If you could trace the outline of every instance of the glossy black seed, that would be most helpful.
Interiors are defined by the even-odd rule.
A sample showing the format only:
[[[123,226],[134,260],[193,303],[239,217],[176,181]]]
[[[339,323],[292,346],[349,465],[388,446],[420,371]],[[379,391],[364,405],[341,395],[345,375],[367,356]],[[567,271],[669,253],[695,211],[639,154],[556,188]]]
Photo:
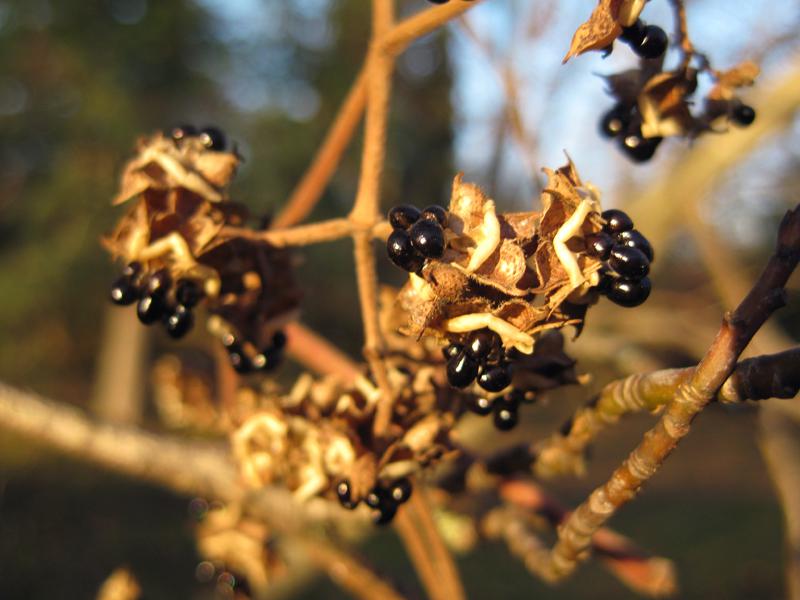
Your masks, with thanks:
[[[640,279],[648,274],[650,265],[646,255],[641,251],[635,248],[616,244],[613,248],[608,263],[613,270],[623,277],[633,279]]]
[[[586,249],[589,254],[598,258],[604,261],[608,259],[611,253],[611,250],[614,244],[614,240],[611,235],[605,232],[599,232],[599,233],[587,236],[585,240]]]
[[[473,359],[464,352],[461,352],[449,360],[447,366],[447,375],[449,383],[454,387],[459,388],[464,388],[473,382],[478,375],[479,367],[479,363]]]
[[[478,396],[478,397],[473,396],[468,401],[467,407],[472,412],[481,416],[486,416],[492,412],[494,404],[493,400],[483,397]]]
[[[179,339],[188,333],[192,328],[194,321],[193,315],[190,308],[180,304],[178,304],[173,312],[166,317],[165,322],[165,327],[168,334],[175,339]]]
[[[175,297],[178,302],[188,308],[192,308],[197,305],[197,304],[203,295],[202,291],[195,281],[187,279],[182,279],[177,282]]]
[[[637,230],[632,230],[619,233],[616,238],[618,243],[628,247],[635,248],[644,253],[648,260],[648,261],[652,263],[654,259],[654,252],[652,247],[648,240]]]
[[[384,495],[379,488],[375,488],[367,494],[364,500],[367,505],[372,508],[379,508],[384,501]]]
[[[194,136],[198,134],[197,128],[192,125],[187,124],[183,124],[172,128],[171,133],[171,137],[176,141],[180,141],[185,139],[188,137]]]
[[[142,323],[148,325],[160,320],[164,315],[166,308],[166,304],[162,296],[158,294],[154,295],[147,294],[142,296],[137,305],[137,316]]]
[[[421,253],[424,257],[431,258],[440,258],[444,252],[445,244],[444,233],[441,226],[437,222],[429,220],[420,220],[411,227],[410,232],[411,242],[415,249]]]
[[[271,371],[278,367],[282,361],[283,357],[283,354],[281,350],[272,346],[269,346],[252,357],[251,361],[253,369],[260,370],[267,372]]]
[[[239,374],[244,374],[251,373],[254,368],[252,362],[245,352],[241,344],[237,341],[232,341],[227,347],[232,368]]]
[[[442,349],[442,353],[445,359],[449,359],[452,358],[458,354],[463,350],[462,346],[455,344],[450,344]]]
[[[619,138],[619,145],[623,152],[632,160],[639,163],[646,162],[654,156],[659,144],[663,141],[663,137],[644,138],[640,132],[636,131],[624,135]]]
[[[407,271],[418,273],[424,265],[424,257],[420,255],[412,245],[409,233],[401,229],[395,229],[389,237],[387,241],[387,254],[394,264]]]
[[[623,105],[619,104],[603,115],[600,122],[600,131],[602,135],[609,138],[613,138],[619,135],[629,127],[631,120],[631,109]]]
[[[115,281],[112,285],[110,291],[110,298],[113,303],[123,306],[129,305],[135,302],[140,297],[140,291],[130,278],[123,276]]]
[[[496,428],[502,431],[507,431],[514,428],[518,422],[518,410],[516,405],[501,401],[495,402],[493,421]]]
[[[393,228],[398,229],[407,229],[419,220],[421,212],[414,205],[401,205],[391,208],[388,214],[389,221]]]
[[[479,361],[486,359],[492,351],[500,347],[501,341],[497,333],[488,329],[483,329],[472,333],[468,339],[465,348],[466,352],[473,358]]]
[[[125,277],[133,278],[137,276],[141,273],[142,269],[142,264],[136,260],[132,262],[125,266],[121,274]]]
[[[756,117],[756,112],[752,107],[744,104],[739,104],[732,110],[731,117],[733,122],[741,126],[748,126],[753,123]]]
[[[164,295],[168,291],[172,284],[172,279],[167,269],[160,269],[153,274],[147,281],[146,288],[147,293],[153,295]]]
[[[284,332],[279,330],[273,335],[271,343],[273,348],[278,350],[282,350],[286,345],[287,341],[287,337]]]
[[[225,149],[227,143],[225,134],[218,128],[211,126],[205,128],[199,133],[200,140],[205,147],[211,150],[217,151],[221,151]]]
[[[405,502],[410,498],[412,491],[412,484],[408,478],[403,478],[393,483],[388,489],[388,495],[391,500],[397,504],[401,504]]]
[[[343,507],[352,510],[358,506],[358,502],[353,501],[351,491],[350,483],[346,480],[342,480],[337,484],[336,491],[339,501]]]
[[[600,216],[607,222],[604,226],[605,231],[611,234],[616,234],[633,229],[633,221],[625,212],[618,209],[610,209],[603,212]]]
[[[662,56],[665,52],[668,46],[668,38],[666,33],[662,28],[652,25],[648,25],[645,29],[645,33],[644,38],[640,44],[633,46],[634,52],[639,56],[645,59],[656,59]]]
[[[391,504],[387,503],[378,508],[373,515],[373,523],[376,525],[385,525],[391,522],[395,516],[398,508],[396,504]]]
[[[448,222],[448,211],[439,205],[432,205],[423,209],[420,218],[437,222],[443,228],[447,226]]]
[[[616,278],[613,275],[609,269],[603,268],[600,272],[600,277],[597,289],[600,294],[606,294],[611,288]]]
[[[615,280],[606,294],[609,300],[623,307],[634,307],[639,305],[646,301],[650,294],[651,290],[651,281],[646,277],[638,281],[621,278]]]
[[[630,26],[623,28],[619,39],[635,47],[641,45],[645,38],[646,34],[646,29],[647,27],[645,23],[639,19]]]
[[[478,378],[478,385],[485,390],[492,392],[499,392],[511,384],[511,376],[509,366],[497,366],[484,369]]]

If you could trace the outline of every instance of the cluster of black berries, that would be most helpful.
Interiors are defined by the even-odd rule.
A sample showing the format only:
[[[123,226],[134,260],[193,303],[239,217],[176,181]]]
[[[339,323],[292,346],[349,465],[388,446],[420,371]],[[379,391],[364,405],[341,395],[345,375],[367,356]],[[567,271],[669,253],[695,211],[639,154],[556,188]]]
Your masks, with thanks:
[[[283,358],[283,353],[287,340],[286,336],[283,331],[277,331],[266,346],[260,350],[249,352],[249,348],[238,338],[230,333],[223,340],[223,344],[228,352],[232,367],[240,374],[249,374],[257,371],[268,372],[274,370],[281,362]]]
[[[600,126],[601,135],[616,140],[621,150],[632,160],[636,162],[646,162],[652,158],[663,139],[662,137],[654,137],[646,138],[642,135],[641,126],[641,117],[635,104],[619,103],[601,117]]]
[[[402,478],[387,486],[377,485],[365,496],[364,501],[373,511],[373,521],[379,525],[388,524],[394,517],[399,506],[408,500],[412,492],[411,482],[406,478]],[[342,480],[337,485],[336,492],[342,506],[353,511],[360,502],[352,500],[351,486],[349,480]]]
[[[389,221],[394,229],[387,241],[387,252],[390,259],[398,266],[404,270],[419,274],[427,258],[439,258],[443,255],[445,248],[444,228],[448,225],[448,213],[444,208],[438,205],[431,205],[420,212],[416,207],[409,205],[401,205],[391,209],[388,215]]]
[[[504,351],[500,337],[494,332],[488,329],[482,329],[469,334],[464,344],[451,344],[443,350],[444,355],[447,360],[447,375],[449,383],[455,388],[465,388],[477,379],[478,385],[485,390],[491,392],[499,392],[508,386],[511,382],[511,366],[508,354]]]
[[[474,396],[470,398],[467,404],[467,408],[472,412],[481,416],[486,416],[493,413],[493,421],[495,426],[498,430],[505,431],[510,430],[516,426],[518,422],[518,410],[521,403],[533,403],[533,395],[528,396],[524,392],[517,390],[513,390],[506,395],[492,399],[481,396]]]
[[[121,277],[113,283],[110,292],[110,298],[113,303],[124,306],[137,302],[137,316],[142,323],[148,325],[161,321],[169,335],[174,338],[181,338],[192,328],[194,321],[192,310],[203,296],[202,290],[195,281],[188,279],[180,279],[174,284],[167,269],[161,269],[151,274],[144,273],[140,262],[132,262],[126,266]]]
[[[208,126],[202,129],[199,129],[192,125],[181,125],[174,127],[171,131],[171,137],[177,143],[191,137],[199,137],[200,141],[207,149],[215,151],[225,151],[227,144],[226,135],[219,129],[212,126]]]
[[[603,231],[585,238],[586,252],[607,263],[601,272],[600,291],[616,304],[626,307],[633,307],[642,304],[648,297],[651,291],[651,283],[647,276],[654,254],[651,244],[640,232],[636,230],[630,217],[623,211],[612,209],[601,213],[606,222]]]
[[[668,46],[668,39],[667,35],[663,29],[654,25],[648,25],[640,19],[630,26],[623,28],[622,33],[619,38],[623,42],[629,45],[636,55],[644,59],[658,59],[664,54]]]

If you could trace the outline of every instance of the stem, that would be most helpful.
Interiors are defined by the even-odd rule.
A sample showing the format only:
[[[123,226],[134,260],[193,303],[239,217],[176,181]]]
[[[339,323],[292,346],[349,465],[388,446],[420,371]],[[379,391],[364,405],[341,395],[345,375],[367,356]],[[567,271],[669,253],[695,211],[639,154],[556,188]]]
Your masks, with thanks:
[[[325,339],[298,322],[291,322],[284,327],[288,339],[287,352],[296,360],[313,371],[326,375],[332,375],[342,378],[343,382],[351,383],[362,375],[360,367],[347,356]]]

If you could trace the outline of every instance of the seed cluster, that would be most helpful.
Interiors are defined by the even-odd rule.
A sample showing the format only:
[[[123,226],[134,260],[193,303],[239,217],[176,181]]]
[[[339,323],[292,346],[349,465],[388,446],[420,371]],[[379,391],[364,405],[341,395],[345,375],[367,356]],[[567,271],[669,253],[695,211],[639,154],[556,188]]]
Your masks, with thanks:
[[[651,291],[651,284],[648,276],[650,265],[654,258],[654,253],[650,243],[634,226],[633,221],[624,211],[612,209],[601,213],[605,223],[602,231],[585,239],[587,252],[605,262],[601,275],[599,287],[601,293],[620,306],[633,307],[642,304],[648,297]]]
[[[151,274],[146,273],[140,262],[131,262],[125,267],[121,276],[111,285],[110,298],[113,303],[123,306],[137,304],[137,317],[144,325],[150,325],[160,321],[169,335],[176,339],[183,337],[190,331],[194,323],[192,310],[203,296],[202,288],[192,279],[180,279],[174,283],[167,269],[161,269]]]
[[[241,374],[247,374],[257,371],[268,372],[273,370],[281,363],[287,339],[283,331],[277,331],[267,345],[260,349],[256,349],[254,345],[239,338],[232,334],[227,335],[222,341],[228,353],[231,364],[235,371]]]
[[[440,258],[444,253],[446,245],[444,230],[448,221],[448,213],[444,208],[438,205],[431,205],[421,211],[412,205],[401,205],[390,209],[388,218],[393,230],[387,241],[387,252],[390,259],[398,266],[407,271],[418,274],[424,266],[426,259],[433,258]]]
[[[649,161],[654,155],[659,145],[663,141],[663,137],[653,137],[647,138],[643,136],[641,127],[642,121],[636,104],[628,104],[620,102],[602,116],[600,123],[600,130],[602,135],[611,139],[616,139],[619,146],[625,155],[635,162],[639,163]]]
[[[469,334],[462,344],[455,343],[448,346],[443,350],[447,363],[447,375],[449,383],[455,388],[465,388],[471,384],[477,379],[478,385],[483,389],[490,392],[499,392],[506,388],[511,382],[511,365],[500,338],[496,333],[488,329],[482,329]]]
[[[409,478],[402,478],[388,485],[376,485],[364,498],[364,503],[373,510],[373,523],[381,525],[390,523],[396,514],[398,507],[409,499],[412,492],[412,486]],[[353,498],[350,481],[344,479],[337,484],[336,493],[341,505],[349,510],[353,510],[359,505],[360,501]]]

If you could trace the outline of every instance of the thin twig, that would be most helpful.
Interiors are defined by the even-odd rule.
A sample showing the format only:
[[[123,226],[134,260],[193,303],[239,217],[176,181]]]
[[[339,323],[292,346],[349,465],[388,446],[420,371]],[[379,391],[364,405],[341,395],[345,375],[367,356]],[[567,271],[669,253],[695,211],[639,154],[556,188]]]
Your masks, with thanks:
[[[288,341],[287,352],[296,360],[311,370],[321,374],[338,376],[346,383],[351,383],[362,375],[362,371],[357,364],[328,341],[298,322],[292,322],[284,326]]]
[[[416,39],[430,33],[480,3],[481,0],[452,0],[445,4],[425,10],[403,21],[394,27],[381,41],[383,48],[388,52],[395,54],[402,52],[408,45]]]
[[[416,573],[424,587],[430,600],[450,600],[446,590],[440,584],[437,573],[434,568],[420,531],[406,506],[398,512],[394,520],[394,526],[409,557]]]

